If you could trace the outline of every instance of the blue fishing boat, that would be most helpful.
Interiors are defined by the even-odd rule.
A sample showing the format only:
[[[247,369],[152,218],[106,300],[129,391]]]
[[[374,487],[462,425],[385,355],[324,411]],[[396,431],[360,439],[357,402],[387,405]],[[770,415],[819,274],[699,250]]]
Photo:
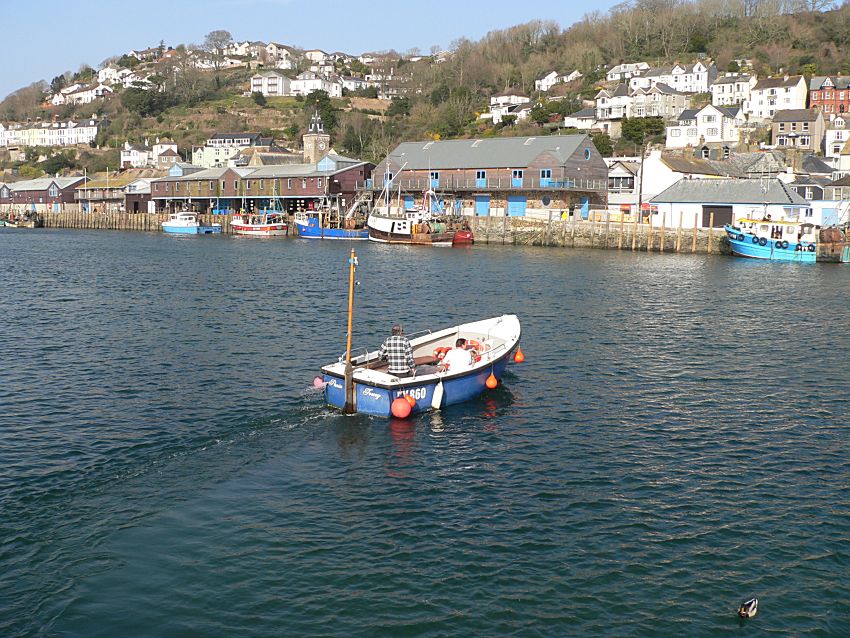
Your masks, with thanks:
[[[300,237],[310,239],[368,240],[369,232],[365,225],[358,226],[354,220],[343,220],[342,224],[325,221],[325,217],[320,211],[304,211],[295,213],[294,221]]]
[[[163,231],[170,234],[188,234],[192,235],[203,234],[214,234],[223,232],[220,224],[202,225],[198,222],[195,214],[190,212],[170,213],[169,219],[161,223]]]
[[[815,263],[817,255],[817,243],[814,225],[792,221],[773,221],[768,218],[763,220],[741,219],[735,224],[723,227],[728,237],[732,252],[736,256],[770,260]]]
[[[342,409],[346,413],[357,413],[377,416],[405,418],[411,414],[441,408],[469,400],[498,385],[509,363],[525,361],[520,347],[521,328],[518,316],[510,314],[463,324],[433,332],[428,330],[408,335],[415,365],[413,375],[400,377],[389,372],[388,365],[382,358],[380,348],[352,358],[352,327],[356,268],[359,264],[353,249],[349,262],[348,330],[346,351],[337,362],[321,368],[322,375],[313,382],[323,388],[325,401],[331,406]],[[459,338],[465,338],[473,356],[448,366],[441,364],[442,359]],[[456,360],[453,355],[445,361]]]

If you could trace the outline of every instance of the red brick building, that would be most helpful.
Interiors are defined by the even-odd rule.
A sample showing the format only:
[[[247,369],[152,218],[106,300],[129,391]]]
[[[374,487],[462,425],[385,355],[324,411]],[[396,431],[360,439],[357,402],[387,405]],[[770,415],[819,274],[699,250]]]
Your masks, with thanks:
[[[850,76],[815,76],[810,79],[809,87],[810,107],[817,107],[823,112],[826,119],[831,120],[838,114],[850,113]]]
[[[66,205],[75,203],[75,189],[87,181],[83,175],[74,177],[45,177],[29,180],[5,184],[0,189],[0,206],[4,209],[20,209],[25,208],[39,212],[58,212]]]

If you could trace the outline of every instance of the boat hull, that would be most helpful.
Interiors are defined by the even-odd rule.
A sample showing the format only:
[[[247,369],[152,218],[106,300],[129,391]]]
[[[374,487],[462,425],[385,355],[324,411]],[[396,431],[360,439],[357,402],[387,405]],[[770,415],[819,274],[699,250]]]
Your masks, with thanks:
[[[322,228],[315,224],[310,223],[306,224],[296,222],[296,226],[299,236],[306,239],[327,239],[350,240],[367,240],[369,237],[369,232],[367,228],[352,229],[338,228]]]
[[[430,379],[424,382],[412,379],[392,388],[362,383],[355,381],[354,386],[355,403],[357,413],[383,417],[392,417],[391,404],[398,397],[409,396],[415,400],[411,413],[425,412],[431,410],[434,393],[439,380]],[[490,365],[471,371],[467,374],[443,379],[443,396],[440,407],[444,407],[465,402],[482,394],[487,388],[486,381],[491,372],[500,381],[509,362],[513,357],[519,342],[511,350]],[[325,386],[325,402],[334,407],[343,408],[345,403],[344,379],[325,373],[323,379]]]
[[[221,233],[222,229],[220,225],[204,226],[173,226],[163,223],[162,226],[164,232],[170,234],[192,235],[207,234],[214,234]]]
[[[449,246],[453,245],[454,236],[455,232],[443,233],[422,233],[404,234],[387,232],[371,228],[370,227],[368,236],[369,240],[381,243],[393,243],[423,245],[432,245]]]
[[[753,234],[726,225],[725,230],[727,234],[732,252],[735,256],[766,260],[808,263],[816,263],[816,244],[811,242],[791,243],[786,241],[760,238]]]
[[[232,224],[231,229],[234,234],[246,236],[272,237],[279,236],[287,236],[287,224],[266,224],[258,225]]]

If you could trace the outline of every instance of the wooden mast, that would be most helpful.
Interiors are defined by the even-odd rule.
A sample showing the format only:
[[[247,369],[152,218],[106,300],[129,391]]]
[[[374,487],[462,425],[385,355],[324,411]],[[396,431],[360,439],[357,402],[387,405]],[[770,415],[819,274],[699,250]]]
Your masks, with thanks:
[[[350,414],[355,412],[354,398],[353,369],[351,362],[352,328],[353,324],[353,313],[354,297],[355,275],[356,267],[358,264],[355,251],[356,250],[352,249],[349,261],[350,266],[349,273],[349,291],[348,314],[347,338],[345,372],[345,401],[343,409],[344,413]]]

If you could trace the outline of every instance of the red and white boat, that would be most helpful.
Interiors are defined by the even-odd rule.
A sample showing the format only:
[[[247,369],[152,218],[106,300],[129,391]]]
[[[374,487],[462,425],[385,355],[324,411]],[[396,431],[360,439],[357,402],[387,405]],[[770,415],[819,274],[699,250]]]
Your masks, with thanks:
[[[234,234],[241,235],[270,237],[275,236],[286,236],[288,231],[288,227],[281,213],[277,211],[266,211],[256,214],[242,214],[234,215],[231,221],[231,229]]]

